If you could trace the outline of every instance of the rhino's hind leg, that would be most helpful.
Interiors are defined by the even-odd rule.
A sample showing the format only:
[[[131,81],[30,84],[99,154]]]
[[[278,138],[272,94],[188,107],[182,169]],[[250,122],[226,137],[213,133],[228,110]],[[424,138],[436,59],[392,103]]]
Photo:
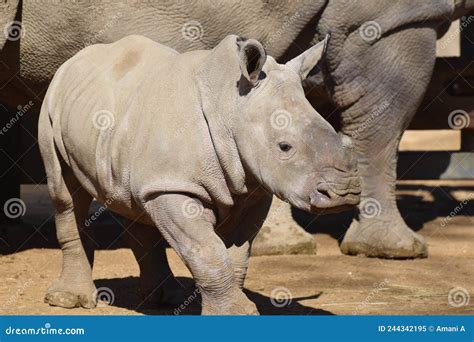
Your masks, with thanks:
[[[51,179],[49,188],[56,212],[55,218],[57,238],[62,251],[63,258],[61,275],[48,289],[44,299],[49,305],[70,308],[78,307],[91,308],[96,307],[96,289],[92,279],[93,245],[88,235],[84,234],[81,227],[85,221],[92,198],[80,185],[69,170],[64,170],[60,179]]]
[[[144,301],[148,304],[152,304],[176,306],[184,300],[184,289],[176,280],[169,266],[166,254],[167,243],[156,228],[138,223],[133,223],[127,227],[126,237],[129,245],[131,247],[140,269],[140,291]]]

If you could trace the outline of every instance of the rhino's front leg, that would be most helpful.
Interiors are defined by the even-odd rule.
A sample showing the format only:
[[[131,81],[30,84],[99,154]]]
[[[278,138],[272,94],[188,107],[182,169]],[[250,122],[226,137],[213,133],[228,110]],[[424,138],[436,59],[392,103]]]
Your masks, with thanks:
[[[215,315],[258,314],[256,307],[244,294],[234,280],[233,267],[232,261],[224,244],[215,231],[215,217],[212,210],[204,207],[198,200],[182,194],[163,194],[145,202],[144,208],[163,236],[177,253],[191,272],[202,297],[202,314]]]
[[[148,304],[161,304],[174,306],[180,304],[184,297],[184,289],[175,279],[169,266],[166,254],[167,243],[157,229],[154,227],[135,222],[128,226],[126,236],[128,243],[132,250],[139,266],[140,270],[140,291],[143,298]]]
[[[389,258],[414,258],[427,256],[427,247],[423,238],[411,230],[404,221],[397,207],[395,190],[398,146],[403,132],[421,102],[431,76],[435,58],[435,49],[436,33],[430,26],[406,29],[382,38],[377,44],[367,47],[368,56],[358,62],[364,61],[371,64],[366,66],[365,74],[359,77],[353,86],[364,94],[358,101],[343,112],[343,131],[352,136],[359,156],[358,161],[362,190],[358,219],[353,221],[341,245],[342,251],[347,254],[363,254],[369,256]],[[383,71],[387,66],[391,66],[388,70]],[[358,66],[354,62],[353,69]],[[352,65],[348,62],[348,68]],[[387,53],[392,50],[396,52]]]
[[[342,253],[353,255],[359,254],[372,257],[391,258],[414,258],[427,256],[427,248],[423,237],[411,230],[404,221],[397,207],[395,195],[396,165],[398,137],[393,137],[394,141],[389,143],[386,147],[378,149],[361,149],[360,169],[363,187],[359,209],[358,217],[354,218],[341,244]],[[383,164],[377,158],[382,158],[386,160]]]

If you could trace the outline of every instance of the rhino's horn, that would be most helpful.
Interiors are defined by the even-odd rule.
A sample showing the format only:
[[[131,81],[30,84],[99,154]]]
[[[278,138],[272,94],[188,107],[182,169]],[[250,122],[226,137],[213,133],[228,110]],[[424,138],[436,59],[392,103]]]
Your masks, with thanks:
[[[328,33],[324,39],[312,47],[296,57],[286,63],[286,65],[299,74],[302,80],[304,80],[312,69],[315,67],[324,55],[326,51],[330,36]]]

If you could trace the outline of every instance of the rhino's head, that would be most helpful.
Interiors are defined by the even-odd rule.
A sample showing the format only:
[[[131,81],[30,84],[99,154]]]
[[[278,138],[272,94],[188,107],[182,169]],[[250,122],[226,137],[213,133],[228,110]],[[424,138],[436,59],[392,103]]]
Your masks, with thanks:
[[[232,84],[222,83],[220,91],[232,91],[236,94],[214,97],[220,118],[219,131],[220,139],[215,139],[217,145],[224,144],[224,149],[220,151],[221,146],[216,146],[219,157],[231,171],[230,175],[237,178],[242,171],[246,180],[255,180],[281,199],[289,201],[294,207],[313,212],[331,209],[336,211],[359,203],[359,181],[356,169],[356,159],[350,138],[337,133],[333,128],[311,105],[306,99],[301,82],[321,58],[325,49],[325,41],[319,43],[299,56],[285,64],[278,64],[271,56],[267,57],[261,44],[253,39],[245,40],[232,36],[235,46],[226,53],[231,54],[229,65],[233,65],[236,60],[239,67],[237,76],[233,67],[225,67],[220,71],[228,74],[219,78],[234,77]],[[221,154],[233,154],[228,145],[233,145],[237,152],[239,165]],[[231,136],[232,144],[225,135]],[[226,85],[233,88],[226,90]],[[225,131],[224,138],[221,131]]]

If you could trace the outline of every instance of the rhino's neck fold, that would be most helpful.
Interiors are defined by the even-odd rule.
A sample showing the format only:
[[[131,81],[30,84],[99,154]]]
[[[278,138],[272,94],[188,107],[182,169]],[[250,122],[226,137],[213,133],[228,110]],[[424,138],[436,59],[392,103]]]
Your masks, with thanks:
[[[233,118],[236,114],[237,106],[237,98],[238,94],[236,84],[240,76],[240,66],[237,59],[238,53],[237,54],[236,36],[229,36],[211,51],[197,70],[196,79],[198,85],[201,105],[203,114],[207,122],[214,148],[226,179],[226,182],[231,192],[236,195],[246,194],[247,190],[245,182],[245,173],[242,165],[233,133]]]

